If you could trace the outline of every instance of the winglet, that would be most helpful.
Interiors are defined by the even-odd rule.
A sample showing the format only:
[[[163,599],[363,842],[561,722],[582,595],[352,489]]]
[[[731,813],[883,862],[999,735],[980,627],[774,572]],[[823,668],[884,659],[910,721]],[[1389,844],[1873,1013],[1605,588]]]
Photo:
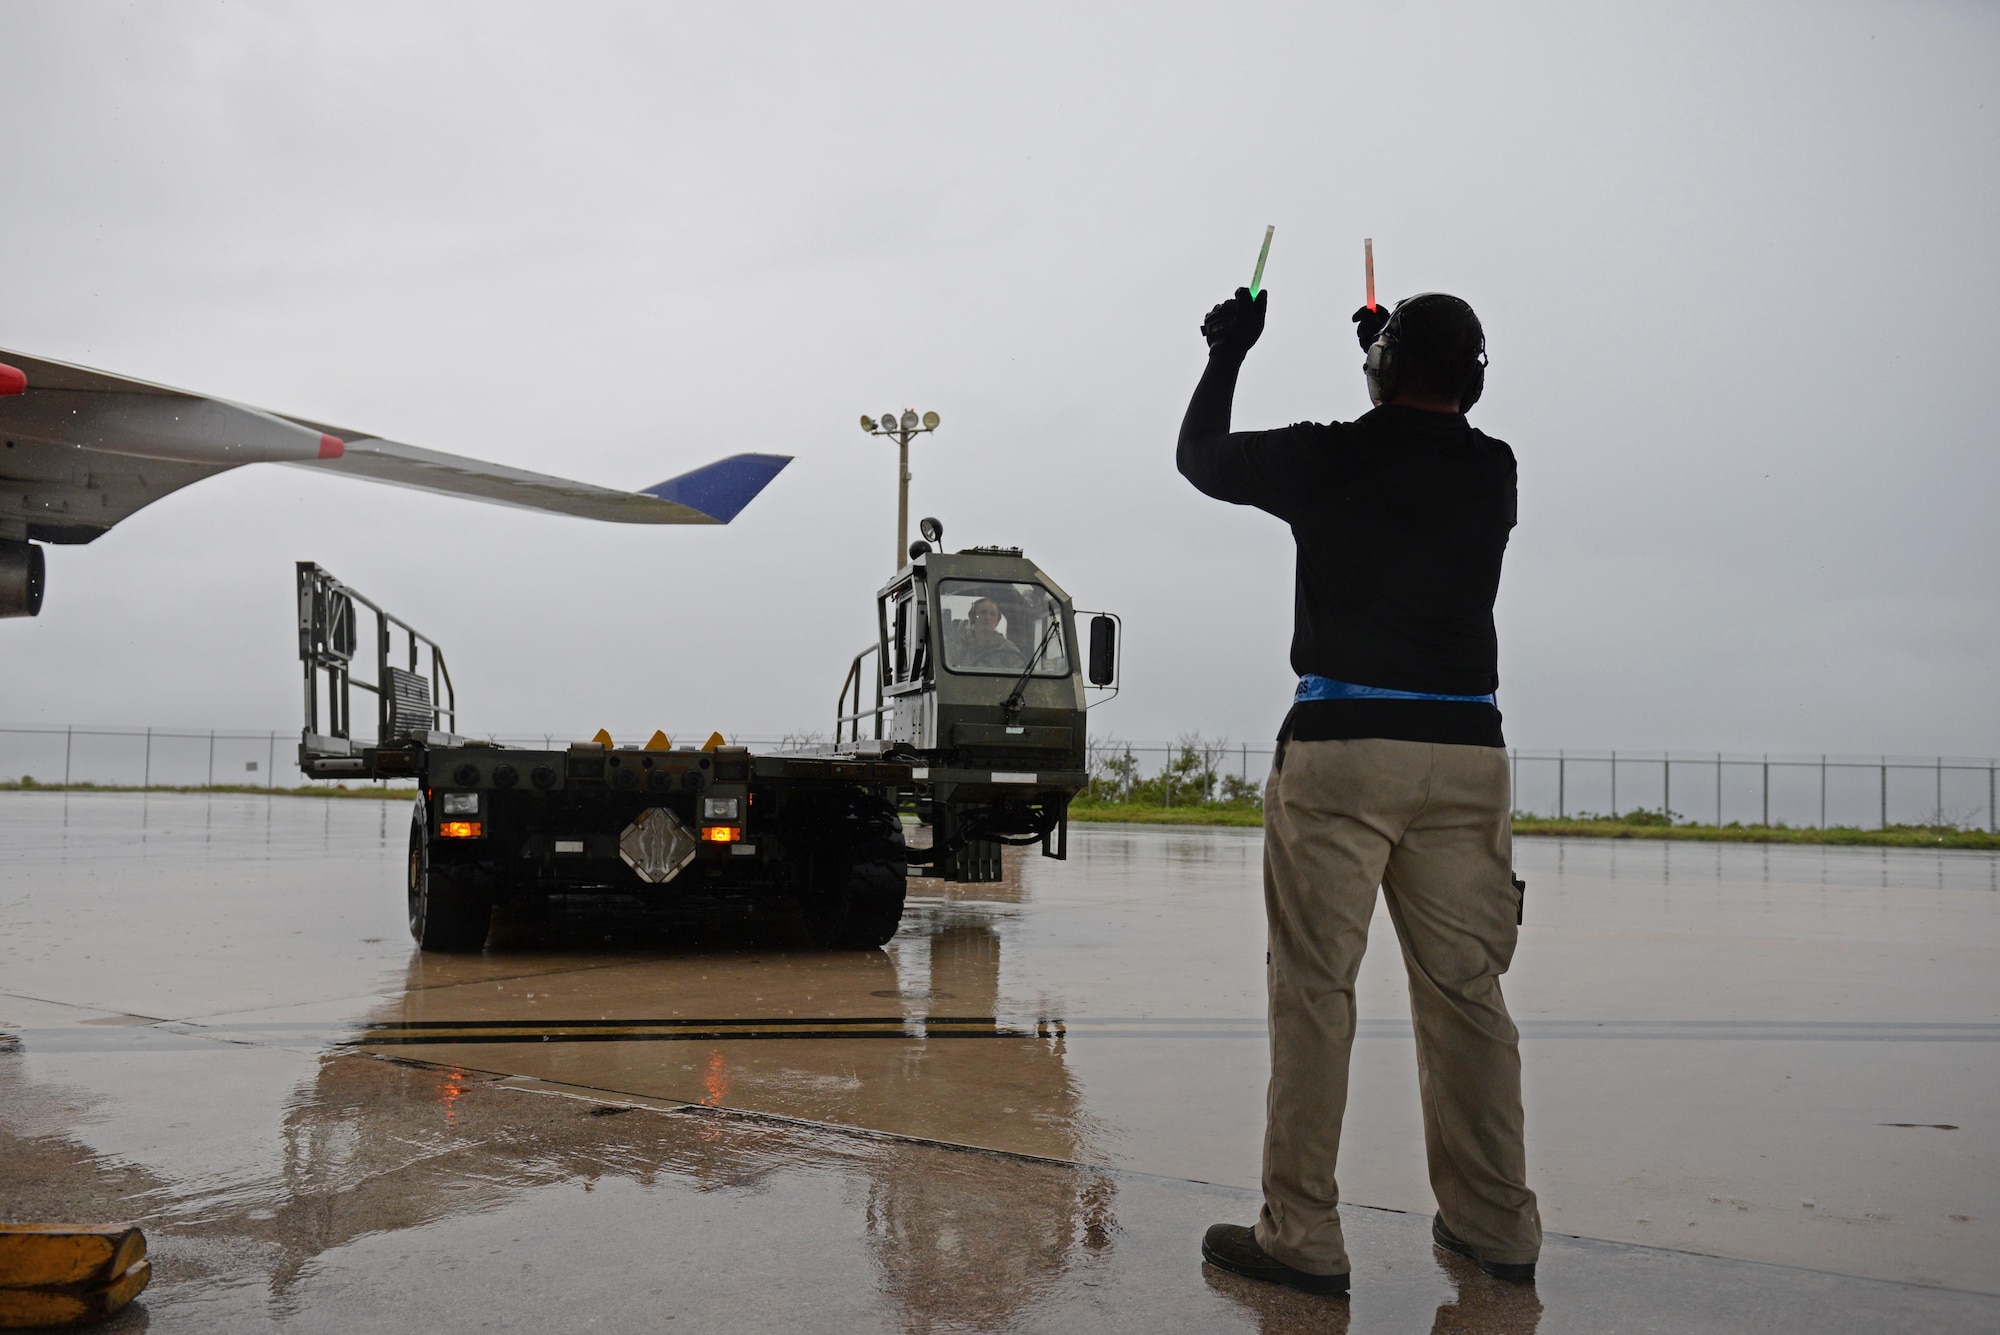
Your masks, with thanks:
[[[715,462],[642,490],[644,494],[686,506],[725,524],[731,521],[791,461],[791,457],[762,454],[739,454]]]
[[[24,394],[28,386],[27,378],[24,372],[10,365],[0,364],[0,396],[14,396]]]

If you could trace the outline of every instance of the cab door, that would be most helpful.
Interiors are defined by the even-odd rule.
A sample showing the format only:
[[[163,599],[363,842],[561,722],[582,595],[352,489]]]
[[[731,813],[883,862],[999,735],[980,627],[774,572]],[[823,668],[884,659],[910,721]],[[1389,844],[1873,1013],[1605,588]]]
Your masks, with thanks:
[[[892,741],[922,750],[934,747],[933,668],[935,654],[929,583],[919,570],[890,588],[883,596],[881,614],[884,637],[882,653],[885,696],[893,712],[885,735]]]

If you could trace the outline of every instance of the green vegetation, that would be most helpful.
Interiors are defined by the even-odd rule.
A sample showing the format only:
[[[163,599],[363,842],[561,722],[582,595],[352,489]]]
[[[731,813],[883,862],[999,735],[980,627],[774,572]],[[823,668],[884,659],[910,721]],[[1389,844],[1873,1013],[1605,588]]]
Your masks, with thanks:
[[[1515,834],[1563,837],[1935,848],[2000,850],[2000,834],[1946,825],[1897,825],[1884,828],[1832,827],[1827,828],[1749,825],[1734,822],[1721,826],[1681,822],[1675,813],[1638,811],[1609,816],[1586,813],[1562,820],[1515,812],[1513,817]]]
[[[1071,819],[1081,822],[1250,827],[1261,828],[1263,821],[1261,806],[1229,806],[1217,805],[1172,807],[1127,803],[1108,804],[1088,801],[1080,795],[1071,806]]]
[[[1937,848],[2000,850],[2000,834],[1946,826],[1892,826],[1886,829],[1864,829],[1852,827],[1810,828],[1771,826],[1668,824],[1657,819],[1643,819],[1591,817],[1557,820],[1515,812],[1514,833],[1520,836]],[[1080,798],[1072,807],[1072,819],[1082,822],[1262,827],[1261,807],[1218,805],[1165,807],[1156,805],[1095,803]]]
[[[1219,772],[1231,749],[1228,743],[1190,734],[1182,736],[1167,766],[1157,776],[1140,777],[1138,761],[1129,746],[1117,742],[1092,744],[1089,786],[1072,802],[1071,817],[1078,822],[1262,827],[1261,786],[1238,775]],[[1695,824],[1668,810],[1640,810],[1609,816],[1587,813],[1559,820],[1516,811],[1513,816],[1514,832],[1524,836],[2000,850],[2000,834],[1946,825],[1901,825],[1881,829]]]
[[[1092,743],[1089,753],[1089,785],[1076,799],[1077,804],[1090,807],[1144,807],[1165,810],[1225,810],[1255,814],[1261,811],[1261,784],[1242,775],[1221,772],[1233,749],[1226,739],[1206,739],[1200,733],[1183,734],[1167,764],[1157,776],[1141,777],[1140,765],[1129,744],[1114,741]]]

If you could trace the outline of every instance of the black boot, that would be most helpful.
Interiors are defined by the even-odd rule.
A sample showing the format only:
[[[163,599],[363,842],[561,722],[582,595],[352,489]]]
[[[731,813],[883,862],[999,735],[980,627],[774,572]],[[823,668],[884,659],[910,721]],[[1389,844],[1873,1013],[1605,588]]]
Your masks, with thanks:
[[[1251,1279],[1280,1284],[1314,1295],[1345,1295],[1349,1288],[1350,1274],[1313,1274],[1296,1269],[1269,1256],[1258,1244],[1251,1228],[1232,1224],[1216,1224],[1208,1229],[1202,1243],[1202,1258],[1220,1269]]]
[[[1494,1279],[1516,1283],[1534,1283],[1536,1263],[1507,1263],[1489,1262],[1477,1256],[1472,1247],[1451,1233],[1439,1213],[1434,1216],[1432,1233],[1436,1245],[1474,1261],[1483,1273]]]

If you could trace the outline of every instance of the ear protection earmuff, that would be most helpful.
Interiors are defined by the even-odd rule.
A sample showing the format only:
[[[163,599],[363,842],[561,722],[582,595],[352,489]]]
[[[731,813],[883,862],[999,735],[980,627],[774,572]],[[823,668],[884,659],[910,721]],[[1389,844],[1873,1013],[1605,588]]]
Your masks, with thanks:
[[[1397,303],[1381,333],[1367,351],[1364,370],[1372,404],[1379,407],[1394,398],[1398,381],[1397,350],[1404,312],[1415,303],[1440,300],[1465,305],[1460,299],[1441,293],[1421,293]],[[1474,365],[1462,383],[1459,392],[1458,411],[1464,413],[1477,403],[1483,391],[1484,374],[1488,361],[1482,330]]]

